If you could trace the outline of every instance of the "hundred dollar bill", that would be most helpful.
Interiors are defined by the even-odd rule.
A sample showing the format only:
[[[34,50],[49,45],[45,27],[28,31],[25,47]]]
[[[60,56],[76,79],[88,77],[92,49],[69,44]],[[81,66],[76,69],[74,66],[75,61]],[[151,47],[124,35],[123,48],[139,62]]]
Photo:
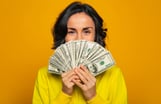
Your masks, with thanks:
[[[64,72],[66,72],[82,65],[86,66],[89,71],[95,76],[100,74],[105,71],[111,67],[115,64],[115,62],[110,52],[97,43],[96,42],[92,42],[84,40],[78,40],[74,41],[71,41],[61,45],[56,49],[55,54],[53,54],[49,60],[49,72],[51,73],[60,74]]]

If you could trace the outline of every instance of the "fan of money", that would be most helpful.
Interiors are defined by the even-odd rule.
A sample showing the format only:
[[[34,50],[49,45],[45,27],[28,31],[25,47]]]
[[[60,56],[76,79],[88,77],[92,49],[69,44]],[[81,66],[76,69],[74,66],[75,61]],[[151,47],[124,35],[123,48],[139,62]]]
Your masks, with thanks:
[[[114,60],[110,52],[100,45],[98,43],[84,40],[74,40],[76,41],[72,41],[66,42],[67,43],[61,45],[56,49],[54,54],[50,57],[49,61],[48,70],[51,73],[57,74],[61,75],[63,73],[73,69],[76,67],[78,67],[81,65],[82,65],[86,66],[89,71],[95,76],[105,71],[111,67],[115,64]]]

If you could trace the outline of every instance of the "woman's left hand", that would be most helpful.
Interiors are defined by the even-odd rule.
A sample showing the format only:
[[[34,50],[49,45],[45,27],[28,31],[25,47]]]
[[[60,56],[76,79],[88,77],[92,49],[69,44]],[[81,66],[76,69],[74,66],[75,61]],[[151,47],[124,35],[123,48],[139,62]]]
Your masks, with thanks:
[[[74,83],[79,87],[80,87],[86,100],[89,100],[93,98],[96,94],[96,78],[90,73],[86,67],[81,65],[80,67],[75,69],[75,73],[77,74],[80,79],[79,81],[77,80],[73,80]]]

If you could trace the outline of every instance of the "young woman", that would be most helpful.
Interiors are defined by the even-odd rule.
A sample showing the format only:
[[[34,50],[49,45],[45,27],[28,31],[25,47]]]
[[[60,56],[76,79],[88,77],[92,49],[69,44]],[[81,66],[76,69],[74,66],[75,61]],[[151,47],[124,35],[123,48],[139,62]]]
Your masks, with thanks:
[[[33,99],[33,104],[127,104],[127,95],[126,88],[123,76],[120,70],[117,66],[114,66],[101,74],[94,77],[88,70],[85,66],[75,67],[74,69],[64,73],[61,76],[49,73],[48,72],[48,68],[46,67],[40,69],[38,73],[37,79],[35,85]],[[53,48],[55,49],[66,42],[73,40],[83,40],[94,41],[101,45],[105,48],[105,42],[104,40],[106,36],[106,29],[103,29],[103,21],[102,19],[94,9],[94,8],[87,4],[85,4],[78,2],[74,2],[64,9],[64,10],[59,16],[54,26],[53,30],[54,44]]]

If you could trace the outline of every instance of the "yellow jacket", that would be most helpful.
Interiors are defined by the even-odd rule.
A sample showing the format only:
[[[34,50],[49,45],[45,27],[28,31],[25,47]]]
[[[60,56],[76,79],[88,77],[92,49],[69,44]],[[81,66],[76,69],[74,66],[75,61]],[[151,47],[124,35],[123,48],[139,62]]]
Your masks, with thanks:
[[[119,68],[115,66],[114,66],[103,73],[97,76],[96,77],[97,81],[96,82],[96,86],[97,94],[95,97],[88,101],[84,101],[86,100],[84,99],[81,91],[78,87],[75,86],[72,96],[66,95],[66,94],[62,92],[62,86],[61,77],[58,75],[48,73],[48,71],[47,67],[41,68],[38,73],[37,79],[35,83],[33,98],[33,104],[127,104],[127,93],[124,79],[122,74]]]

